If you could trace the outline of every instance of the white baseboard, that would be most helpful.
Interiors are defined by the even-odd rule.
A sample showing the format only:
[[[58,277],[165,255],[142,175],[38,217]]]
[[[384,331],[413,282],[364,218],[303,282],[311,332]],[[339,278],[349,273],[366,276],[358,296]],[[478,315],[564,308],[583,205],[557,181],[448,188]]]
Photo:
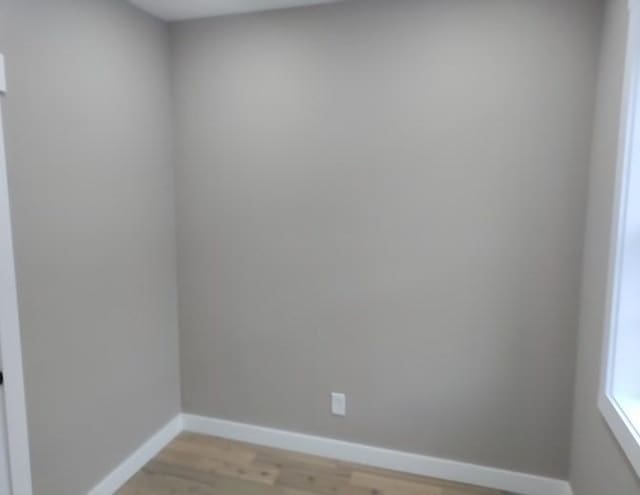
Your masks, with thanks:
[[[152,459],[183,430],[183,420],[182,415],[178,415],[154,434],[125,460],[92,489],[89,491],[88,495],[112,495],[119,489],[146,464]]]
[[[188,414],[183,414],[183,426],[185,430],[265,446],[337,459],[344,461],[484,487],[500,490],[521,495],[572,495],[571,487],[567,481],[442,459],[321,437]]]
[[[327,438],[188,414],[182,414],[177,416],[152,436],[90,491],[87,495],[112,495],[178,435],[182,431],[195,432],[265,446],[336,459],[344,461],[494,489],[520,495],[574,495],[567,481],[454,461]]]

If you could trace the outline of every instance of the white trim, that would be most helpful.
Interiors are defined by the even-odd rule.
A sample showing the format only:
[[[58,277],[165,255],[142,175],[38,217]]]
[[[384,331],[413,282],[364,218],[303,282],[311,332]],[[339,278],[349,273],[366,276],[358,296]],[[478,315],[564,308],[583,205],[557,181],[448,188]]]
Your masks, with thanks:
[[[32,495],[32,488],[28,433],[20,329],[15,272],[6,160],[2,123],[1,107],[0,110],[0,346],[2,354],[2,363],[6,379],[4,385],[10,470],[12,491],[14,495]],[[0,98],[6,90],[4,63],[4,59],[0,53]]]
[[[640,445],[640,436],[621,407],[617,403],[616,401],[608,396],[604,396],[600,398],[599,407],[611,430],[629,459],[636,472],[640,473],[640,457],[633,454],[638,452],[638,445]]]
[[[0,53],[0,95],[6,93],[7,89],[7,86],[5,70],[4,56]]]
[[[560,480],[448,460],[410,453],[304,434],[188,414],[183,414],[184,430],[265,446],[336,459],[344,461],[419,475],[516,493],[523,495],[571,495],[572,491],[568,482]]]
[[[616,168],[616,177],[610,241],[606,311],[598,407],[615,437],[638,474],[640,474],[640,435],[612,394],[615,357],[615,343],[617,339],[620,290],[620,272],[623,260],[623,249],[625,233],[625,213],[629,184],[631,156],[637,117],[634,113],[638,106],[638,86],[640,82],[640,68],[637,55],[640,50],[640,0],[629,0],[629,16],[625,76],[620,117],[620,127]]]
[[[112,495],[120,488],[134,475],[151,460],[183,430],[182,415],[178,415],[155,433],[114,470],[110,473],[92,489],[89,491],[88,495]]]

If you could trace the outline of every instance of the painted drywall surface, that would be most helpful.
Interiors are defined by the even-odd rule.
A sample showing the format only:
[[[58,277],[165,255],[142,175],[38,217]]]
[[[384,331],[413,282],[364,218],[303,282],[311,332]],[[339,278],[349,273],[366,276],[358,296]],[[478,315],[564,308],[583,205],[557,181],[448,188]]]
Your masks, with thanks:
[[[609,430],[597,407],[605,313],[610,239],[620,117],[628,25],[627,0],[607,0],[605,11],[603,37],[599,68],[599,78],[593,142],[588,213],[584,259],[584,268],[577,364],[575,404],[570,477],[575,495],[637,495],[640,491],[640,482]]]
[[[65,495],[85,493],[180,409],[179,387],[172,154],[169,106],[168,42],[167,27],[121,1],[21,0],[0,3],[0,50],[7,56],[9,91],[5,107],[10,190],[15,236],[20,313],[22,325],[31,451],[36,495]]]
[[[563,478],[567,477],[582,243],[601,6],[597,0],[374,1],[368,0],[284,12],[180,23],[171,27],[177,146],[178,273],[183,407],[188,412],[265,425]],[[347,393],[348,416],[341,420],[328,414],[330,391]]]

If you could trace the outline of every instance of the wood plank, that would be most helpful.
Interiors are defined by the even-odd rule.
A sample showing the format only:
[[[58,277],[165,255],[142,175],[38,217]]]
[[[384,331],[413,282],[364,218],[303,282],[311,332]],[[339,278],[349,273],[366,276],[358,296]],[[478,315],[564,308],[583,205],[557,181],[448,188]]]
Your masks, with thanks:
[[[214,486],[202,483],[192,480],[187,480],[158,473],[150,474],[142,471],[129,481],[118,493],[118,495],[167,495],[186,494],[209,495],[221,495],[221,492]]]
[[[443,489],[440,487],[395,478],[356,471],[352,473],[350,480],[352,485],[381,491],[385,495],[443,495]]]
[[[388,478],[395,478],[420,484],[427,484],[443,488],[446,495],[510,495],[498,490],[473,486],[465,484],[407,473],[362,465],[351,465],[353,471],[368,473]]]
[[[371,495],[371,490],[364,487],[358,487],[351,484],[349,475],[345,474],[325,472],[321,472],[311,469],[290,469],[286,467],[280,471],[280,475],[277,480],[277,485],[313,493],[315,495]]]
[[[198,471],[230,477],[242,479],[264,484],[273,485],[279,474],[279,470],[271,466],[264,465],[260,465],[253,463],[240,463],[230,460],[216,459],[200,455],[196,452],[187,452],[179,450],[173,450],[171,446],[163,451],[157,456],[158,460],[168,464],[172,464],[189,468]]]
[[[253,462],[256,456],[256,451],[247,446],[243,446],[238,443],[217,439],[213,442],[210,438],[203,435],[187,434],[182,434],[172,442],[168,449],[175,452],[192,453],[207,458],[230,462],[241,465],[248,465]]]

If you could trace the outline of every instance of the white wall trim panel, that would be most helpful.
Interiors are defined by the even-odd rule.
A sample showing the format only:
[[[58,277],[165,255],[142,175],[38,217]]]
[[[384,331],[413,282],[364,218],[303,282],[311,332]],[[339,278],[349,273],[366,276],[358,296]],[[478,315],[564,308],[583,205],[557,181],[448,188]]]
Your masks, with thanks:
[[[112,495],[120,488],[147,463],[152,459],[183,430],[182,416],[178,415],[155,433],[126,459],[93,488],[89,491],[88,495]]]

